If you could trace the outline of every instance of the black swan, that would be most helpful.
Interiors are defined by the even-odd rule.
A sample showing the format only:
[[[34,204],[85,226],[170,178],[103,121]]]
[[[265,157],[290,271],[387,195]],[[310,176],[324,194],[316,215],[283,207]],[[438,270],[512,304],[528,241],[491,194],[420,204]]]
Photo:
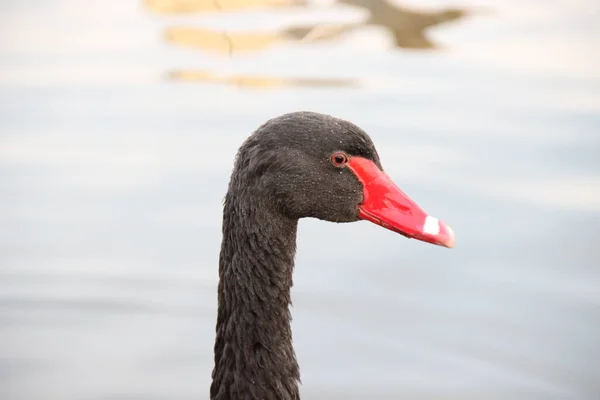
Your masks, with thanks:
[[[211,400],[299,400],[299,369],[292,344],[289,307],[298,220],[305,216],[333,222],[349,222],[367,220],[408,237],[450,248],[454,246],[454,233],[446,224],[428,215],[395,185],[383,171],[376,149],[368,135],[353,123],[326,115],[310,112],[296,112],[273,118],[261,126],[243,143],[238,152],[224,203],[221,249],[219,263],[218,312],[214,350],[214,365],[210,394]]]

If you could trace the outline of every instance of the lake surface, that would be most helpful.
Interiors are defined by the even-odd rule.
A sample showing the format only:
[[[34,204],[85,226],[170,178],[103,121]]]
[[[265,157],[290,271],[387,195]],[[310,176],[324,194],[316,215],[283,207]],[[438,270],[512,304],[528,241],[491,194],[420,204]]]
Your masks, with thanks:
[[[294,342],[301,369],[304,399],[600,399],[600,101],[600,7],[593,1],[487,1],[470,3],[486,10],[479,15],[432,29],[428,34],[441,48],[425,50],[392,49],[392,36],[381,27],[363,27],[331,40],[280,41],[275,34],[251,38],[255,48],[243,50],[233,35],[280,30],[295,24],[360,22],[365,10],[323,2],[310,7],[174,14],[151,8],[152,2],[119,1],[33,0],[1,3],[2,29],[0,48],[0,397],[4,400],[208,399],[216,312],[217,261],[220,242],[221,206],[236,150],[246,136],[267,119],[289,111],[308,109],[350,119],[372,135],[387,172],[427,211],[449,223],[457,234],[457,247],[450,250],[407,239],[366,222],[338,225],[315,220],[301,220],[293,290]],[[206,32],[201,37],[208,50],[193,45],[178,27],[196,27],[221,32],[228,46]],[[405,6],[443,7],[450,1],[412,1]]]

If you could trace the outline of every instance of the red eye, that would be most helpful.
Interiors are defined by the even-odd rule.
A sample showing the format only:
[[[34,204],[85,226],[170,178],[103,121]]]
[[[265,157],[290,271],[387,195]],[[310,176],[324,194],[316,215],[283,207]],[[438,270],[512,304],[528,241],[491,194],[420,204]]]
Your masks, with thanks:
[[[337,152],[332,155],[330,159],[332,164],[337,167],[343,167],[348,161],[348,157],[345,153],[341,152]]]

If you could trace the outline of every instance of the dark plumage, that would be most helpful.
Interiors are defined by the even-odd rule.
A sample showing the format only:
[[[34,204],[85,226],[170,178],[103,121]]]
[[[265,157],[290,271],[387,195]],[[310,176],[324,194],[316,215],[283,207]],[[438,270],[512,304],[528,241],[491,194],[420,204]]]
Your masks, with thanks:
[[[360,220],[359,207],[363,200],[363,185],[349,166],[336,166],[331,155],[343,150],[348,156],[376,165],[375,169],[381,170],[381,164],[373,143],[365,132],[352,123],[325,115],[309,112],[296,112],[275,118],[262,125],[243,143],[237,155],[224,205],[222,232],[223,236],[219,264],[218,308],[213,377],[210,394],[212,400],[278,400],[299,399],[300,374],[292,344],[289,310],[298,218],[311,217],[334,222],[350,222]]]

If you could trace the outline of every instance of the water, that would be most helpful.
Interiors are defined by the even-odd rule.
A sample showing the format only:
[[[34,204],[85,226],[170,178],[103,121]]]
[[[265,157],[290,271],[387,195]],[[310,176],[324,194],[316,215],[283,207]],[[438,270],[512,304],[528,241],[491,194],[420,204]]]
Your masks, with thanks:
[[[481,15],[431,30],[429,38],[444,47],[438,50],[390,50],[391,36],[379,27],[367,27],[330,41],[274,43],[263,48],[244,51],[211,42],[216,51],[189,47],[164,39],[173,26],[255,33],[321,21],[356,22],[366,15],[361,10],[321,4],[316,8],[177,15],[155,12],[142,2],[3,1],[0,46],[0,183],[0,398],[8,400],[207,399],[212,365],[221,205],[236,148],[253,129],[272,116],[304,108],[351,119],[372,135],[387,171],[424,209],[448,222],[457,232],[457,248],[449,250],[409,240],[365,222],[339,225],[312,220],[301,221],[293,293],[294,341],[302,372],[302,396],[307,399],[483,399],[592,399],[600,397],[600,277],[597,236],[600,208],[600,73],[598,7],[589,1],[472,2],[490,9]],[[447,2],[404,3],[441,7]]]

